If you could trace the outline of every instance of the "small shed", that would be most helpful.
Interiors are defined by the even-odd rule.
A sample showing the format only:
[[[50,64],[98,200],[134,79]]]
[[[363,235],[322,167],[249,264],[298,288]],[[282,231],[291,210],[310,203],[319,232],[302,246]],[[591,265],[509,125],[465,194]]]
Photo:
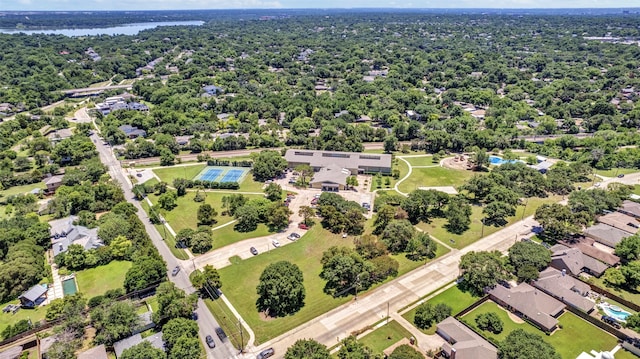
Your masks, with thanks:
[[[46,285],[35,285],[25,292],[18,297],[23,307],[31,308],[35,307],[41,303],[46,299],[47,289],[48,289]]]

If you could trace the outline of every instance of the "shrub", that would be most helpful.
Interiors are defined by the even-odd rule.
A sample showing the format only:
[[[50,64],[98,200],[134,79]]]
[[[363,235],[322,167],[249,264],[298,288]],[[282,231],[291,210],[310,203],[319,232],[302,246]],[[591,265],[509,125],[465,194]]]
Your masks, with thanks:
[[[501,333],[503,329],[503,324],[501,320],[496,313],[492,312],[487,313],[483,313],[476,316],[475,321],[478,327],[482,330],[489,331],[495,334]]]

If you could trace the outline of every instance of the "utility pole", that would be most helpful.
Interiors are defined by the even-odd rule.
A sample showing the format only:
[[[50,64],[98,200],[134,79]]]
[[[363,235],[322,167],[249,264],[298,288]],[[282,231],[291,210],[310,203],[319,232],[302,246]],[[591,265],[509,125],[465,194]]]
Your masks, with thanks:
[[[239,353],[242,354],[243,352],[244,347],[243,332],[241,321],[240,317],[238,317],[238,324],[240,332],[241,340],[240,344]]]
[[[390,304],[391,303],[387,302],[387,317],[386,324],[390,323],[389,322],[389,320],[390,312],[389,314],[390,308]]]

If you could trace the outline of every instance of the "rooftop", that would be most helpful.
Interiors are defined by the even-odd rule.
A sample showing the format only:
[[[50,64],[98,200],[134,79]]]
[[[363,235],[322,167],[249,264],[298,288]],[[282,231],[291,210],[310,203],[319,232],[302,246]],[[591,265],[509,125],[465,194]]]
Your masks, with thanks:
[[[637,233],[640,229],[640,223],[637,219],[633,217],[620,212],[612,212],[601,216],[597,218],[598,222],[603,223],[627,232],[633,234]]]
[[[77,359],[108,359],[107,353],[106,350],[105,345],[100,345],[83,352],[82,352],[78,354]]]
[[[640,218],[640,203],[628,200],[625,200],[620,207],[619,211],[620,211],[634,217],[639,218]]]
[[[307,163],[313,167],[325,167],[329,165],[335,165],[339,167],[351,169],[364,167],[373,168],[391,168],[391,154],[373,154],[349,152],[336,152],[328,151],[306,150],[288,149],[285,155],[285,159],[289,162],[298,163]]]
[[[310,183],[315,183],[330,182],[346,186],[346,179],[351,173],[350,171],[335,165],[331,165],[324,167],[319,171],[315,173]]]
[[[535,288],[525,283],[522,283],[515,287],[509,288],[499,285],[496,286],[488,292],[492,296],[501,302],[521,313],[539,325],[546,330],[551,330],[559,323],[555,317],[566,307],[563,303]]]
[[[556,245],[551,248],[552,253],[551,258],[551,265],[559,269],[566,269],[573,275],[578,275],[586,269],[590,272],[599,276],[609,267],[607,265],[595,259],[584,254],[577,248],[570,248],[563,245]]]
[[[587,236],[591,237],[598,242],[603,244],[609,247],[613,248],[625,238],[631,236],[630,233],[608,225],[606,224],[600,223],[586,229],[583,233]]]
[[[457,320],[452,317],[449,317],[437,324],[437,331],[442,335],[449,337],[453,344],[447,343],[443,344],[443,349],[449,356],[455,348],[456,355],[456,359],[488,359],[497,358],[497,348],[495,347],[475,332]]]
[[[38,284],[32,287],[28,290],[20,295],[20,298],[23,298],[31,302],[34,302],[45,294],[47,293],[47,289],[46,285],[42,285]]]
[[[140,334],[136,334],[124,339],[114,343],[113,347],[117,357],[121,356],[123,351],[143,342],[144,341],[150,342],[153,347],[164,350],[164,342],[162,339],[162,331],[151,336],[143,338]]]
[[[565,274],[554,268],[549,267],[541,272],[538,279],[532,283],[534,286],[560,299],[566,303],[583,311],[589,313],[594,307],[595,303],[584,296],[590,291],[590,286],[577,279]]]

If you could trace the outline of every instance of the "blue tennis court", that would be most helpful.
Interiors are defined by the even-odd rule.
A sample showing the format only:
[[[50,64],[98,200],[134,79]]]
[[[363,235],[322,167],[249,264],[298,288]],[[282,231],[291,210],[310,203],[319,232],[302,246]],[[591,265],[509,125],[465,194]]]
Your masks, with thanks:
[[[208,181],[215,181],[216,179],[223,171],[222,169],[214,168],[207,168],[201,175],[198,179]]]
[[[244,170],[234,169],[230,169],[232,170],[228,170],[222,179],[221,182],[238,182],[239,179],[243,176],[246,171]]]

